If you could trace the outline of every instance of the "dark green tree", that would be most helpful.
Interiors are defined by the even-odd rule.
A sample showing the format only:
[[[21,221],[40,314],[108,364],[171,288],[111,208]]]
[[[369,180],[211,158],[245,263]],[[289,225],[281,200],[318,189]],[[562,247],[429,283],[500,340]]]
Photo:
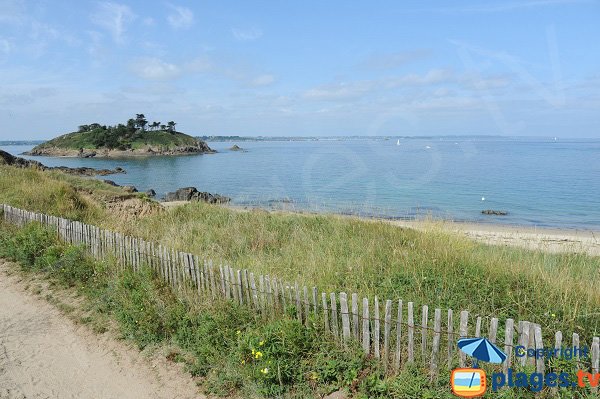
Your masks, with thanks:
[[[145,130],[145,128],[148,122],[147,121],[144,114],[136,114],[136,120],[135,118],[136,126],[142,130]]]

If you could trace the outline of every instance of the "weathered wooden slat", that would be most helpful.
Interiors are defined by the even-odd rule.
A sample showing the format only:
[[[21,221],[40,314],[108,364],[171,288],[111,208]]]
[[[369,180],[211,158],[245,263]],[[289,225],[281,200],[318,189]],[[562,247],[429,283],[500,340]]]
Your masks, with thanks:
[[[597,376],[600,370],[600,337],[593,337],[591,349],[591,365],[592,373]],[[594,393],[597,393],[599,388],[600,387],[596,386],[591,388]]]
[[[395,364],[395,369],[398,370],[400,369],[402,358],[402,333],[403,301],[399,299],[398,304],[396,324],[396,341]]]
[[[351,334],[350,327],[350,318],[347,299],[347,294],[344,292],[339,293],[340,309],[342,324],[342,336],[344,342],[348,342],[350,338]]]
[[[476,337],[481,337],[481,331],[482,319],[479,315],[476,319],[475,336]]]
[[[521,332],[519,342],[520,345],[526,348],[528,348],[529,343],[529,339],[530,323],[527,321],[520,321],[519,323]],[[524,366],[527,360],[527,356],[519,357],[521,366]]]
[[[469,312],[467,311],[461,311],[460,315],[459,334],[460,337],[463,338],[467,337],[468,333],[468,320]],[[466,365],[466,355],[464,352],[460,351],[459,361],[460,367],[465,367]]]
[[[370,352],[370,324],[369,307],[369,303],[368,298],[363,298],[362,327],[362,347],[364,352],[368,355]]]
[[[373,343],[374,355],[377,360],[381,357],[380,350],[380,334],[381,336],[380,327],[380,316],[379,301],[377,296],[375,296],[374,301],[374,312],[373,310],[374,316]]]
[[[242,292],[243,286],[242,274],[241,270],[237,270],[236,273],[236,286],[238,294],[238,300],[240,305],[244,304],[243,295],[243,290]]]
[[[312,297],[313,309],[313,313],[316,320],[316,318],[318,314],[318,303],[317,298],[318,292],[317,287],[312,286]]]
[[[359,341],[360,332],[359,319],[359,315],[358,294],[356,293],[352,293],[351,298],[352,304],[351,302],[352,312],[352,330],[353,336],[356,341]]]
[[[544,349],[543,343],[542,340],[542,331],[540,326],[539,325],[535,325],[535,347],[536,351],[540,351]],[[545,372],[545,360],[543,356],[540,358],[536,358],[536,372],[540,374],[544,374]]]
[[[507,356],[506,360],[503,364],[503,370],[504,374],[508,374],[508,369],[511,367],[512,363],[513,340],[514,332],[514,320],[509,318],[505,322],[505,340],[504,351]]]
[[[447,325],[447,368],[451,370],[453,361],[454,343],[455,341],[453,333],[454,326],[453,325],[453,310],[448,308]]]
[[[434,309],[434,334],[432,344],[432,351],[430,363],[430,369],[431,379],[433,380],[437,377],[438,373],[439,355],[440,348],[441,330],[441,309]]]
[[[329,317],[329,313],[328,309],[329,309],[327,298],[327,294],[323,292],[321,295],[322,297],[322,305],[323,311],[324,327],[326,332],[330,332]]]
[[[425,362],[427,349],[427,336],[428,314],[428,305],[423,305],[422,309],[422,313],[421,336],[421,358],[423,362]]]
[[[496,343],[498,326],[498,319],[493,317],[490,321],[489,340],[494,344]]]
[[[308,293],[308,288],[305,286],[303,286],[304,309],[304,315],[305,325],[309,325],[309,318],[311,313],[310,309],[310,305]]]
[[[265,287],[265,279],[263,275],[259,275],[259,307],[263,313],[266,308]]]
[[[390,351],[390,344],[391,324],[392,302],[391,300],[386,300],[385,304],[384,317],[384,338],[383,355],[384,369],[387,373],[389,363]]]
[[[332,332],[335,338],[338,339],[339,337],[339,322],[338,318],[337,305],[336,294],[334,293],[330,293],[331,316],[330,323],[331,321]]]
[[[408,334],[407,335],[408,340],[407,359],[407,363],[414,363],[414,332],[415,328],[414,321],[414,306],[413,302],[408,302],[407,311]]]

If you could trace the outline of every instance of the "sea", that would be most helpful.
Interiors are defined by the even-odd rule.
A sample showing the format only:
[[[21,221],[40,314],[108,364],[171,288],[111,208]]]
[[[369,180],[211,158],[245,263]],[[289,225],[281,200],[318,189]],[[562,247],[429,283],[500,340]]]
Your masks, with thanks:
[[[200,190],[232,197],[233,205],[297,211],[323,212],[395,219],[438,218],[457,221],[600,231],[600,139],[473,137],[413,138],[379,138],[366,137],[268,141],[208,142],[218,153],[201,155],[98,159],[31,157],[49,166],[108,168],[122,167],[128,172],[98,178],[111,180],[121,185],[133,185],[140,191],[155,190],[158,198],[179,188],[192,186]],[[7,145],[0,148],[16,155],[30,149],[33,145]],[[481,214],[487,209],[507,212],[503,216]],[[245,151],[230,151],[234,144],[240,145]]]

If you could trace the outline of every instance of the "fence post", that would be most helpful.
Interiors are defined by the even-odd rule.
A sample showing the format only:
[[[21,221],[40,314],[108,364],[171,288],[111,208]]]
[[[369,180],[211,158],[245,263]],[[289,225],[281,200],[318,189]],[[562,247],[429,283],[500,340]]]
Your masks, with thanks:
[[[400,370],[401,360],[401,353],[402,323],[402,312],[403,304],[402,300],[398,300],[398,305],[396,325],[396,345],[395,362],[395,366],[396,370]]]
[[[351,297],[352,303],[352,327],[354,339],[355,338],[358,342],[359,338],[359,325],[358,294],[353,292]]]
[[[469,312],[467,311],[461,311],[460,316],[459,334],[460,338],[466,338],[468,333],[468,320]],[[466,355],[464,352],[460,351],[459,361],[460,367],[465,367],[466,363]]]
[[[331,323],[332,331],[336,339],[339,339],[339,325],[337,309],[337,304],[336,297],[335,293],[330,293],[331,315]]]
[[[505,322],[505,343],[504,350],[507,356],[507,358],[503,365],[503,371],[505,375],[508,373],[508,368],[510,368],[512,363],[513,338],[514,330],[514,320],[509,318]]]
[[[591,366],[593,374],[598,375],[600,366],[600,337],[593,337],[592,345],[591,350]],[[598,386],[592,388],[593,392],[598,392]]]
[[[421,338],[421,358],[424,363],[426,358],[427,338],[428,313],[428,307],[427,305],[423,305],[422,310],[422,315]]]
[[[367,356],[370,352],[370,328],[369,303],[368,298],[363,298],[362,326],[362,346],[364,351]]]
[[[535,325],[535,346],[536,352],[543,349],[544,348],[542,340],[542,333],[541,328],[539,325]],[[542,374],[544,374],[545,370],[545,359],[543,356],[540,358],[536,358],[536,372]]]
[[[343,341],[346,343],[350,338],[350,322],[348,306],[347,299],[347,295],[344,291],[339,294],[340,305],[340,309],[342,322],[342,329]]]
[[[448,309],[447,328],[447,361],[448,369],[452,368],[452,358],[454,345],[453,326],[453,313],[452,309]]]
[[[432,346],[432,350],[430,368],[431,378],[432,382],[437,376],[438,372],[438,362],[439,352],[441,333],[441,309],[435,309],[434,314],[434,336]]]
[[[375,295],[374,302],[374,328],[373,337],[374,355],[376,359],[380,359],[380,313],[378,297]]]
[[[386,300],[385,304],[384,321],[384,348],[383,353],[384,369],[387,373],[389,361],[389,356],[391,324],[392,300]]]
[[[329,312],[328,310],[329,308],[327,300],[327,296],[324,292],[321,294],[322,298],[322,302],[323,314],[325,331],[330,333],[329,318]]]
[[[408,363],[414,363],[414,306],[413,302],[408,302],[408,308],[407,313],[408,321],[407,319],[408,325],[408,360],[407,358]]]
[[[523,322],[519,322],[519,323],[521,327],[520,345],[528,349],[529,342],[529,338],[530,324],[528,321],[521,321]],[[527,358],[527,356],[520,357],[520,362],[521,366],[525,366],[526,360],[527,362]]]

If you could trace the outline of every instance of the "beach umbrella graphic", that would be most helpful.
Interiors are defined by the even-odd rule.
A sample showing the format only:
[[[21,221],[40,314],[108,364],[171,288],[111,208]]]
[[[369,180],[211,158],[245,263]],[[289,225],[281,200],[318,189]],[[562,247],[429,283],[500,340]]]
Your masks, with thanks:
[[[474,368],[477,368],[477,361],[481,361],[501,364],[507,359],[507,355],[495,345],[486,338],[460,338],[457,344],[460,350],[476,359],[474,363]]]

